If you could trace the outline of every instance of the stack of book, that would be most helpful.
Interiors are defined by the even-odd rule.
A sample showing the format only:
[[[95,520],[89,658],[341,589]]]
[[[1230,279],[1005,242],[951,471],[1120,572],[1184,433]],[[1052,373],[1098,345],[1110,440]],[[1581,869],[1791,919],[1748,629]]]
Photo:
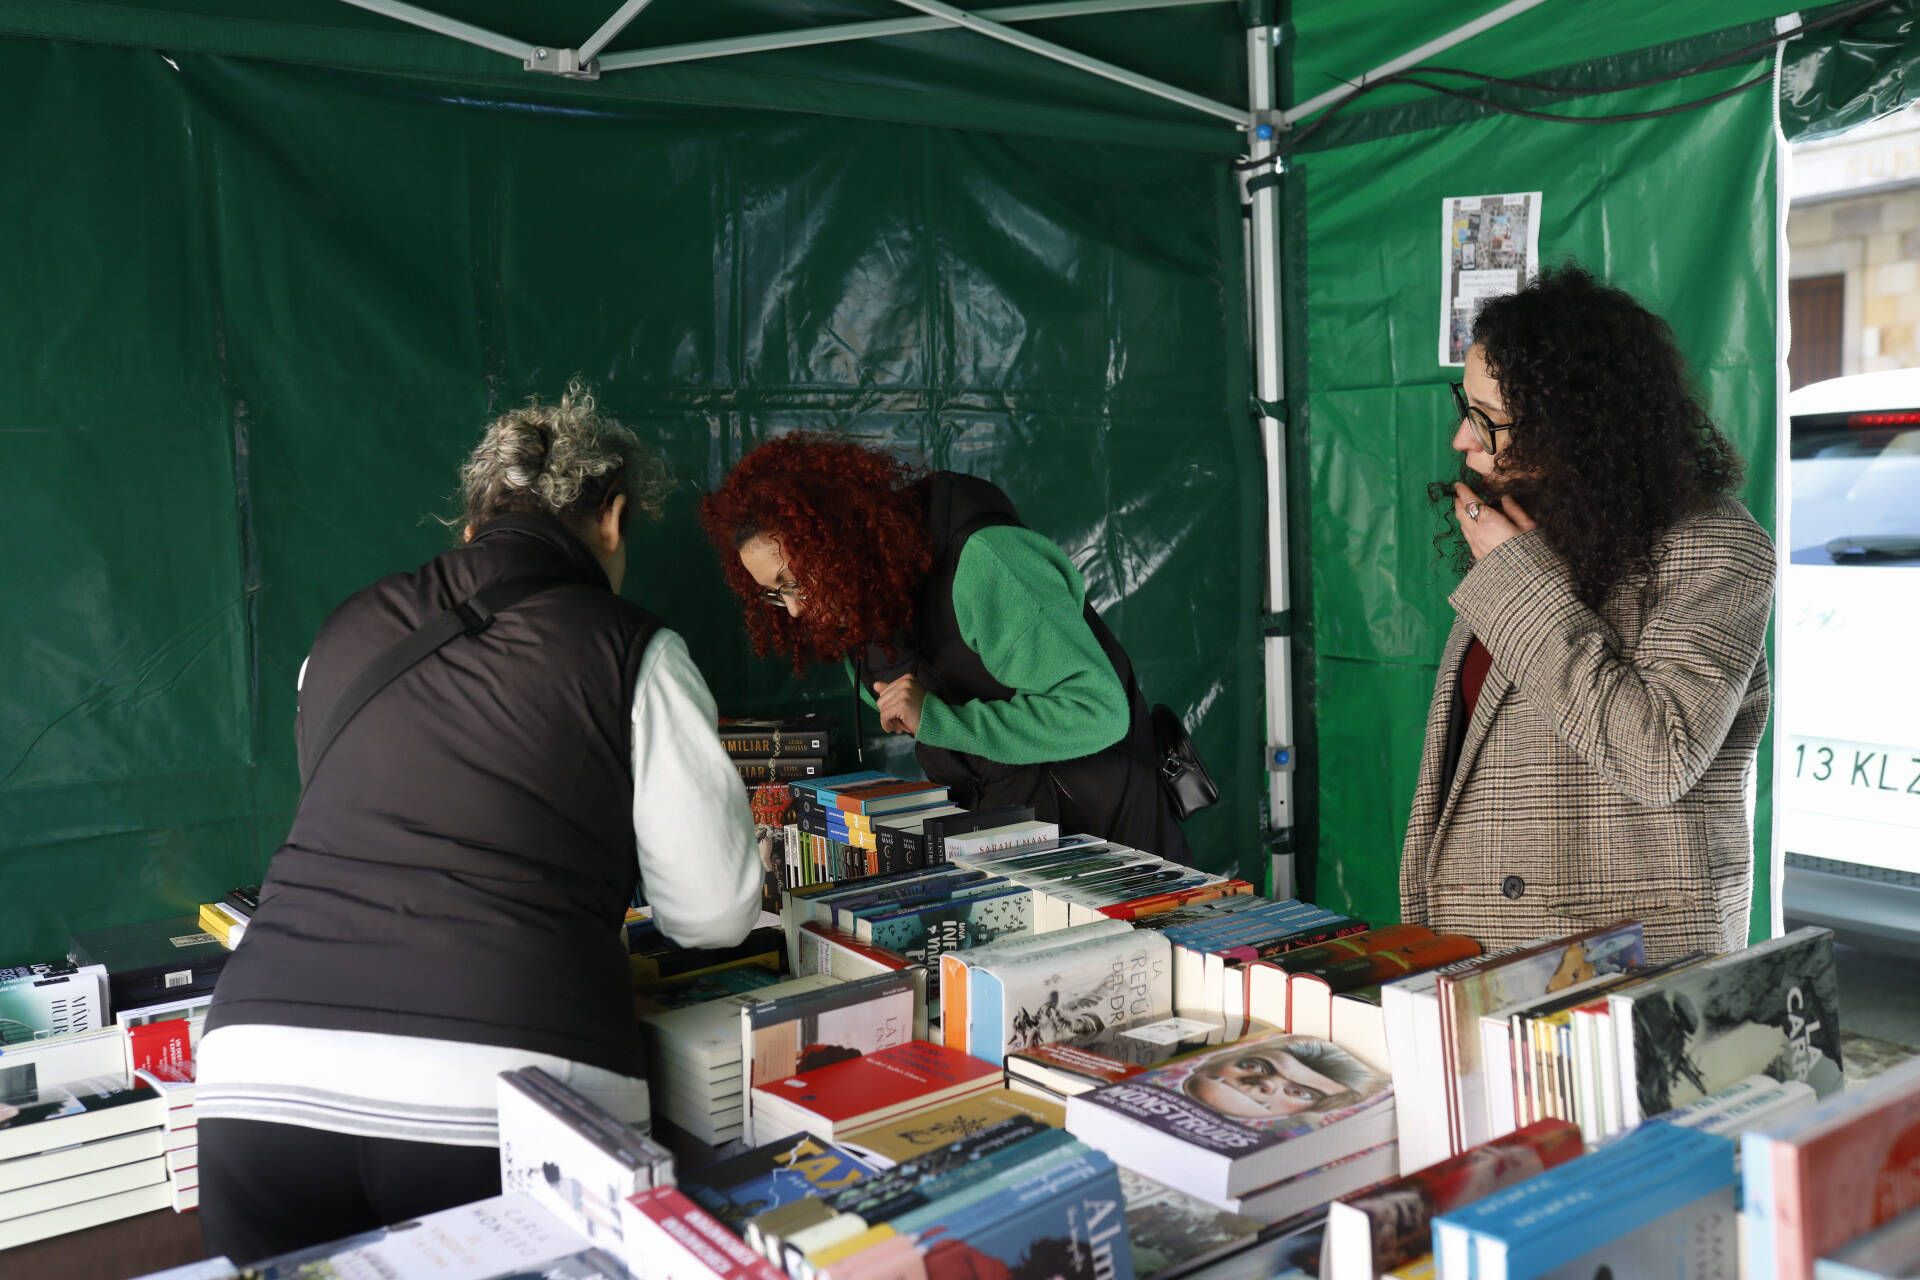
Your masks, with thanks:
[[[232,889],[218,902],[200,904],[198,922],[203,930],[213,936],[230,950],[237,946],[243,937],[248,923],[259,904],[259,885],[251,885]]]
[[[202,930],[197,917],[190,916],[74,933],[68,959],[76,966],[100,965],[106,970],[108,1007],[116,1018],[126,1024],[156,1013],[209,1004],[216,983],[230,953],[215,936]]]
[[[1409,976],[1480,955],[1480,945],[1461,935],[1438,935],[1426,926],[1400,924],[1357,933],[1316,945],[1242,962],[1244,997],[1248,1015],[1300,1034],[1317,1035],[1346,1044],[1335,1023],[1358,1016],[1364,1022],[1377,1021],[1381,986]]]
[[[649,917],[630,911],[624,930],[628,946],[631,978],[636,995],[654,996],[681,983],[730,969],[758,969],[777,976],[782,970],[785,951],[784,933],[776,926],[756,926],[738,945],[722,948],[683,948],[666,937]]]
[[[171,1206],[174,1198],[166,1160],[169,1115],[166,1099],[145,1083],[131,1084],[118,1074],[60,1084],[38,1084],[35,1065],[0,1069],[0,1250]]]
[[[640,1019],[649,1054],[649,1090],[653,1114],[702,1142],[718,1146],[744,1134],[745,1109],[740,1009],[749,1005],[837,985],[838,980],[823,974],[785,980],[707,1001],[645,1013]]]
[[[1033,891],[1010,881],[952,865],[805,888],[789,893],[782,919],[789,938],[796,969],[803,968],[798,954],[800,929],[808,922],[841,932],[863,945],[896,954],[927,969],[927,998],[930,1008],[937,1007],[940,957],[1033,932]]]
[[[965,811],[949,803],[946,787],[869,770],[793,785],[796,843],[788,880],[795,886],[927,866],[934,861],[925,856],[924,827],[927,820],[961,816]],[[913,838],[903,842],[900,835],[910,830]]]
[[[804,1133],[775,1140],[687,1174],[678,1182],[681,1191],[735,1234],[746,1236],[751,1221],[784,1210],[790,1211],[858,1184],[875,1172],[873,1166],[841,1147]]]
[[[736,771],[749,787],[770,783],[783,784],[823,778],[832,748],[832,733],[829,718],[817,713],[803,716],[779,718],[722,717],[719,723],[720,742]]]
[[[1009,1050],[1004,1065],[1010,1088],[1061,1103],[1107,1085],[1132,1079],[1183,1055],[1272,1032],[1277,1028],[1243,1018],[1228,1019],[1205,1011],[1179,1010],[1169,1017],[1113,1029],[1091,1036]]]
[[[804,1132],[829,1139],[1001,1086],[1003,1073],[973,1057],[924,1041],[911,1041],[754,1086],[752,1106],[756,1136],[766,1142]]]
[[[672,1156],[646,1136],[537,1067],[502,1072],[498,1089],[501,1184],[504,1192],[525,1194],[595,1245],[617,1251],[623,1244],[621,1204],[631,1195],[675,1182]]]
[[[1166,923],[1172,914],[1145,918],[1143,925],[1159,929],[1174,946],[1175,998],[1181,1006],[1246,1017],[1244,965],[1253,960],[1367,931],[1367,923],[1302,901],[1229,898],[1199,905],[1203,918]]]
[[[1394,1096],[1387,1078],[1329,1041],[1270,1032],[1185,1054],[1132,1077],[1073,1097],[1067,1104],[1067,1129],[1091,1144],[1169,1184],[1217,1206],[1268,1222],[1278,1222],[1395,1173]]]
[[[1701,1280],[1738,1280],[1735,1145],[1724,1137],[1675,1125],[1649,1124],[1604,1147],[1433,1220],[1433,1254],[1441,1280],[1507,1280],[1554,1275],[1634,1277],[1681,1274]],[[1772,1277],[1776,1272],[1753,1266],[1752,1275]]]
[[[1128,918],[1220,896],[1252,893],[1250,883],[1200,872],[1150,853],[1081,834],[1008,845],[1004,832],[983,832],[946,841],[947,861],[1015,880],[1035,891],[1037,908],[1036,929],[1048,932],[1111,917]]]
[[[1133,1280],[1135,1273],[1127,1233],[1127,1202],[1112,1158],[1025,1116],[1010,1118],[805,1204],[751,1219],[748,1234],[759,1255],[795,1279],[842,1280],[856,1276],[897,1275],[1045,1276],[1059,1280]]]
[[[1641,927],[1629,921],[1452,964],[1386,986],[1382,996],[1387,1046],[1401,1102],[1399,1136],[1404,1167],[1414,1170],[1545,1117],[1572,1120],[1595,1142],[1758,1074],[1802,1083],[1823,1098],[1841,1087],[1837,991],[1829,932],[1811,928],[1718,958],[1691,957],[1658,966],[1645,965]]]
[[[1920,1057],[1781,1120],[1746,1133],[1741,1139],[1742,1225],[1750,1274],[1787,1280],[1814,1280],[1817,1259],[1919,1207],[1920,1203]],[[1804,1040],[1795,1053],[1809,1052]]]
[[[188,1018],[171,1018],[127,1029],[128,1054],[133,1078],[158,1092],[166,1101],[165,1148],[166,1170],[176,1212],[187,1212],[199,1207],[198,1133],[195,1106],[194,1028]]]
[[[775,1136],[756,1123],[757,1086],[924,1039],[927,1032],[923,969],[885,972],[742,1006],[739,1012],[745,1137],[748,1142],[766,1142]]]

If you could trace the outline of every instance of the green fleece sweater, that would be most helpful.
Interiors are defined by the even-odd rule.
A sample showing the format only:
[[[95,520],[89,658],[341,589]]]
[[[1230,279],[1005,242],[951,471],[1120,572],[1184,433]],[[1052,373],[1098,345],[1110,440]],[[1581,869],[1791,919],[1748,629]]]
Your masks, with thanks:
[[[1017,692],[1009,701],[950,704],[930,694],[925,698],[917,739],[932,746],[979,755],[1003,764],[1032,764],[1073,759],[1105,749],[1124,737],[1130,724],[1127,695],[1083,615],[1086,591],[1083,579],[1066,554],[1049,539],[1019,526],[991,526],[970,535],[954,571],[953,602],[962,637],[996,680]],[[871,689],[860,692],[872,703]]]

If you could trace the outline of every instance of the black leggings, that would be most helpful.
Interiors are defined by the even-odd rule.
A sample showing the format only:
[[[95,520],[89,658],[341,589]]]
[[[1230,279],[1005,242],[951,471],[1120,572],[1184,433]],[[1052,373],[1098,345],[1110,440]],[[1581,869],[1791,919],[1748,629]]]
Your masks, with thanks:
[[[198,1125],[201,1227],[209,1255],[223,1254],[242,1266],[285,1252],[328,1242],[500,1194],[498,1148],[493,1146],[464,1146],[350,1136],[317,1129],[251,1120],[205,1119]]]

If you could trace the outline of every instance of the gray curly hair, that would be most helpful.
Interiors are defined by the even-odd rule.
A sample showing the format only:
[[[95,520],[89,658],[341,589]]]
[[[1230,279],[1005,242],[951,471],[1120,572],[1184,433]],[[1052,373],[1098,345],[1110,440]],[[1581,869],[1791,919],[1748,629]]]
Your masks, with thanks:
[[[628,513],[658,520],[672,486],[667,467],[631,430],[599,412],[590,388],[575,378],[556,402],[544,403],[537,397],[495,419],[460,470],[463,523],[477,530],[492,518],[509,513],[547,514],[571,523],[592,522],[617,495],[626,495]]]

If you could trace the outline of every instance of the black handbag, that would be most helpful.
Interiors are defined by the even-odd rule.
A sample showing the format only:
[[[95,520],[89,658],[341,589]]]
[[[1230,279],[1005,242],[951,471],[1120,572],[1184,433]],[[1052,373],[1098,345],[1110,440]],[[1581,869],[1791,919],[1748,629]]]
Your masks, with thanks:
[[[1179,820],[1185,821],[1194,814],[1218,802],[1219,794],[1217,786],[1200,760],[1181,719],[1169,706],[1162,704],[1151,707],[1151,719],[1160,782]]]

